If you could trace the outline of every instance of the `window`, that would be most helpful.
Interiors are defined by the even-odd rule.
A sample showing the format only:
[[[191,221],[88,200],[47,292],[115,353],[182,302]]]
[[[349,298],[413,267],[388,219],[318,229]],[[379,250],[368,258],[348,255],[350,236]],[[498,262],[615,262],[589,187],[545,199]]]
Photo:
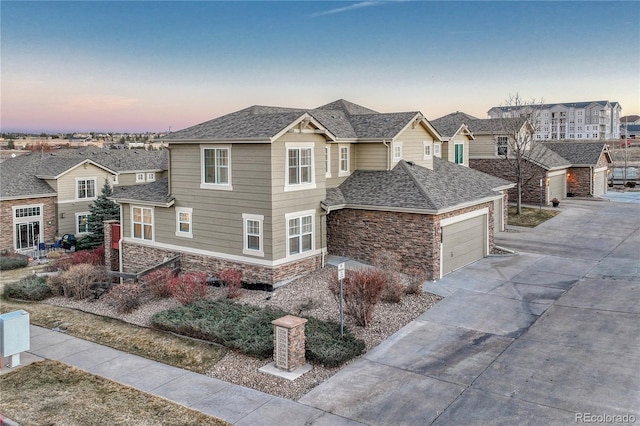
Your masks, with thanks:
[[[146,207],[132,207],[132,238],[144,240],[153,241],[153,209]]]
[[[396,162],[401,160],[402,158],[402,142],[396,142],[394,143],[393,144],[393,161]]]
[[[287,185],[298,185],[313,184],[314,180],[313,165],[313,149],[310,147],[287,147]]]
[[[150,172],[146,173],[146,178],[147,182],[151,182],[155,181],[155,173],[153,172]]]
[[[287,247],[287,253],[289,256],[303,253],[313,249],[314,212],[304,212],[292,214],[286,216],[287,222],[287,236],[288,240]]]
[[[454,144],[454,159],[456,164],[463,164],[464,162],[464,145],[462,144]]]
[[[433,152],[434,156],[439,157],[441,157],[441,144],[439,143],[434,143],[433,150]]]
[[[500,156],[507,156],[508,152],[508,137],[506,136],[498,136],[497,143],[497,155]]]
[[[192,228],[192,215],[193,209],[184,207],[176,207],[176,230],[175,235],[177,236],[191,238],[193,237]]]
[[[202,149],[202,175],[201,188],[214,189],[232,190],[231,183],[230,156],[230,147],[203,148]]]
[[[339,176],[345,176],[349,174],[350,170],[350,163],[349,146],[341,146],[339,149],[340,156],[339,159]]]
[[[96,179],[94,178],[87,179],[81,178],[76,179],[77,186],[76,199],[94,199],[96,196]]]
[[[244,244],[243,249],[243,253],[246,254],[260,256],[264,256],[263,245],[263,225],[264,217],[263,215],[243,214]]]
[[[27,217],[36,216],[40,216],[41,212],[41,208],[38,206],[34,207],[28,207],[16,208],[15,211],[15,216],[16,218]]]
[[[146,182],[145,181],[145,174],[143,173],[136,173],[136,183]]]
[[[423,143],[423,147],[424,151],[423,154],[423,158],[424,160],[431,159],[432,157],[432,146],[430,141],[424,141]]]
[[[330,146],[326,146],[325,149],[325,176],[327,177],[331,177],[331,163]]]
[[[76,218],[76,233],[79,234],[87,233],[89,232],[88,225],[88,221],[89,213],[87,212],[83,212],[81,213],[77,213],[75,214]]]

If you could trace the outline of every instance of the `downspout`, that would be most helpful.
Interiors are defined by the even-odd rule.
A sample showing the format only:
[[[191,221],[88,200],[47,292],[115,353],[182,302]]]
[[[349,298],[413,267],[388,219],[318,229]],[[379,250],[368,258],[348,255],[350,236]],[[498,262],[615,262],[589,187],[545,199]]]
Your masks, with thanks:
[[[387,141],[383,139],[382,143],[386,146],[387,150],[387,171],[391,170],[390,169],[391,162],[390,161],[390,146],[388,142]]]
[[[594,196],[594,174],[594,167],[592,166],[590,166],[590,195],[593,196]]]

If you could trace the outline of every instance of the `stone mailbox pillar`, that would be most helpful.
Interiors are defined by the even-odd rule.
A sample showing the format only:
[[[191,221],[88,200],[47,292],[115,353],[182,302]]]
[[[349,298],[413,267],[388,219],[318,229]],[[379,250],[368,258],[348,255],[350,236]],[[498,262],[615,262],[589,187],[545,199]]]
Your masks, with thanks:
[[[277,368],[291,372],[305,365],[305,327],[306,319],[290,315],[287,315],[272,321],[274,328],[274,363]]]

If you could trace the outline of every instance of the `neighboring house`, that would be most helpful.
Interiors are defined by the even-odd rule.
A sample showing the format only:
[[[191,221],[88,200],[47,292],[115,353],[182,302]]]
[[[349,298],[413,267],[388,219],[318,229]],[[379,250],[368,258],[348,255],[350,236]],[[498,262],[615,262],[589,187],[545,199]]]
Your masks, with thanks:
[[[567,160],[571,163],[571,167],[567,171],[567,195],[579,197],[599,196],[606,193],[610,167],[613,162],[607,146],[604,142],[573,142],[555,143],[549,142],[544,144],[546,147]]]
[[[474,139],[469,145],[469,167],[512,182],[516,180],[514,170],[506,158],[513,158],[509,142],[509,136],[501,131],[500,119],[481,119],[462,112],[456,112],[431,121],[437,129],[449,132],[464,125],[472,134]],[[534,153],[529,156],[527,171],[522,189],[522,202],[532,204],[551,204],[552,198],[562,199],[566,197],[567,191],[567,174],[571,162],[552,151],[545,146],[539,141],[533,140]],[[516,127],[521,132],[532,132],[531,128],[524,118],[512,118],[518,123]],[[509,194],[510,200],[515,200],[517,196],[517,191],[514,187]]]
[[[74,234],[79,237],[86,233],[89,208],[101,191],[106,178],[113,187],[124,184],[144,183],[165,177],[167,168],[167,153],[160,151],[130,151],[104,150],[91,148],[83,150],[65,149],[29,154],[5,160],[1,165],[0,194],[0,209],[2,216],[0,223],[0,250],[15,251],[31,251],[41,243],[52,243],[65,234]]]
[[[226,266],[242,269],[246,281],[275,285],[325,265],[327,253],[343,254],[368,262],[376,251],[391,250],[401,255],[405,268],[422,268],[432,280],[486,255],[492,250],[495,217],[504,222],[506,190],[511,183],[439,159],[434,149],[442,143],[441,136],[420,112],[382,113],[342,100],[310,110],[261,106],[249,107],[168,135],[164,140],[170,147],[170,172],[167,179],[134,188],[115,188],[113,199],[122,205],[120,255],[122,272],[138,272],[174,256],[180,256],[182,268],[217,274]]]
[[[534,138],[540,140],[552,141],[563,140],[604,140],[620,138],[620,123],[622,108],[617,101],[592,101],[548,104],[528,105],[520,107],[508,106],[492,107],[488,112],[488,118],[515,118],[523,115],[529,116],[534,109],[537,117],[535,125],[536,131]]]
[[[640,124],[626,124],[621,126],[621,138],[626,139],[640,139]]]
[[[465,120],[471,116],[466,116],[466,114],[457,112],[451,117],[448,116],[444,119],[432,120],[430,124],[434,125],[442,136],[442,155],[438,155],[453,163],[460,164],[468,167],[469,153],[470,142],[474,140],[474,136],[464,122],[470,120]],[[458,118],[460,114],[465,114],[460,121]]]

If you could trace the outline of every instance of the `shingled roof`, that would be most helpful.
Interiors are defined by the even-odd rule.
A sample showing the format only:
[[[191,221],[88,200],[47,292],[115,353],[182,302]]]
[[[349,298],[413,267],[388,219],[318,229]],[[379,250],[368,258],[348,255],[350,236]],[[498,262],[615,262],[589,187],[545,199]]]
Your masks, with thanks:
[[[164,178],[150,183],[138,185],[114,187],[112,196],[110,198],[119,202],[129,202],[133,201],[137,203],[143,203],[168,207],[172,205],[174,201],[174,198],[168,195],[168,178]]]
[[[86,148],[84,149],[63,149],[47,152],[26,154],[18,157],[6,159],[0,166],[0,199],[9,199],[32,198],[40,196],[55,196],[56,193],[51,186],[46,183],[45,178],[56,178],[87,161],[114,172],[151,171],[167,170],[168,164],[167,150],[154,151],[132,150],[106,150],[95,148]]]
[[[343,140],[370,139],[390,139],[394,137],[408,125],[414,118],[420,114],[418,111],[394,113],[381,113],[359,105],[341,99],[313,109],[302,109],[267,106],[252,106],[167,135],[166,139],[170,141],[189,140],[269,140],[281,132],[305,114],[309,115],[336,137]]]
[[[546,147],[570,162],[574,166],[595,166],[598,162],[601,155],[605,150],[606,143],[602,142],[545,142],[544,145]]]
[[[514,124],[520,125],[524,125],[525,121],[523,117],[508,119],[481,119],[459,111],[430,121],[435,128],[442,134],[449,137],[453,135],[460,127],[464,123],[473,134],[488,134],[499,133],[502,126],[502,121],[507,120],[515,120]]]
[[[514,183],[435,157],[433,170],[402,160],[390,171],[367,171],[357,170],[337,188],[327,190],[327,196],[323,203],[329,211],[347,206],[376,207],[404,210],[420,210],[430,213],[442,212],[498,195],[496,190],[512,187]]]

